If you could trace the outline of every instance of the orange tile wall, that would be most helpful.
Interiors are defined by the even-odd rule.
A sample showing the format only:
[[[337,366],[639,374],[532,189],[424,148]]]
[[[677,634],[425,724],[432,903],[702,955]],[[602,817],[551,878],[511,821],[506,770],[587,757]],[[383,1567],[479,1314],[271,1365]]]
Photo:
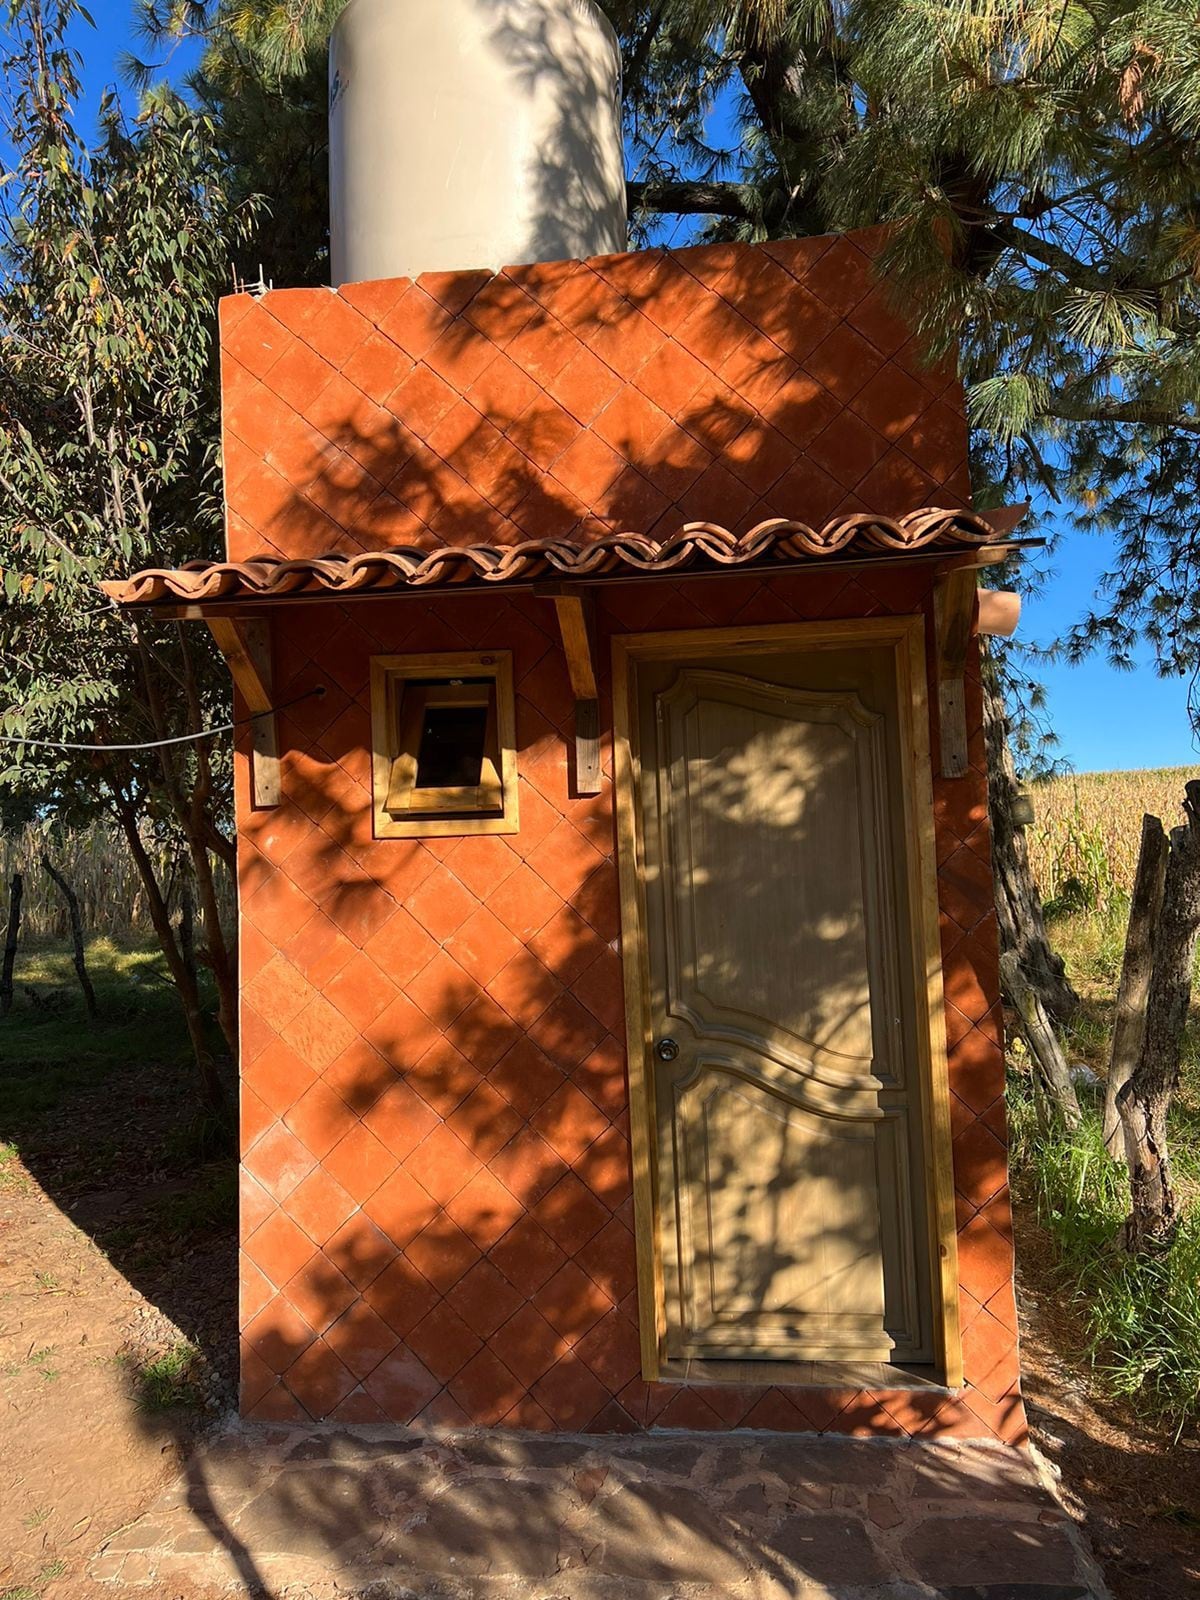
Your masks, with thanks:
[[[273,608],[277,698],[286,700],[319,682],[329,691],[282,716],[284,805],[251,812],[244,749],[237,772],[242,930],[242,1406],[250,1417],[500,1424],[538,1428],[751,1427],[1024,1438],[1013,1303],[997,972],[977,675],[969,678],[970,774],[935,784],[968,1388],[962,1397],[766,1388],[680,1389],[639,1380],[611,793],[570,799],[566,759],[573,707],[549,602],[491,592]],[[862,234],[759,246],[718,246],[513,269],[231,298],[222,304],[224,463],[231,560],[635,531],[667,538],[690,520],[743,532],[774,516],[820,525],[834,515],[969,504],[966,428],[958,383],[922,364],[914,339],[872,271],[878,236]],[[521,830],[512,837],[433,841],[372,840],[366,683],[372,653],[511,648],[517,673]],[[600,596],[601,660],[613,631],[929,610],[927,570],[889,567],[609,587]]]
[[[329,691],[282,717],[284,805],[274,811],[250,811],[245,752],[238,769],[242,958],[242,1407],[252,1418],[488,1424],[562,1430],[748,1427],[1024,1439],[1013,1296],[997,969],[977,662],[967,680],[971,767],[965,779],[935,783],[966,1373],[964,1395],[644,1384],[639,1374],[623,1026],[608,736],[604,793],[590,800],[569,797],[567,753],[574,709],[549,601],[492,595],[378,600],[275,611],[277,693],[283,701],[322,681]],[[372,840],[367,682],[372,653],[511,648],[516,662],[521,830],[512,837],[410,841]],[[913,567],[606,587],[599,600],[602,663],[611,632],[929,611],[928,569]],[[612,726],[606,686],[601,725]]]

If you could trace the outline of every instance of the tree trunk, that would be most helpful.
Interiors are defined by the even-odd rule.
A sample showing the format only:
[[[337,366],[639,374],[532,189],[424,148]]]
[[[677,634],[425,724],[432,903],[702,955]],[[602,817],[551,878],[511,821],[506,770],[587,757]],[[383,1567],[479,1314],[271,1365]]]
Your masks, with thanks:
[[[1020,1020],[1021,1031],[1034,1063],[1039,1085],[1064,1126],[1071,1131],[1077,1129],[1082,1121],[1076,1092],[1056,1034],[1037,990],[1027,981],[1015,951],[1006,951],[1001,956],[1000,965],[1004,988]]]
[[[99,1014],[95,993],[87,969],[81,916],[77,896],[65,877],[54,867],[47,853],[43,851],[41,857],[41,866],[59,889],[67,903],[73,950],[73,962],[84,998],[89,1018],[96,1019]]]
[[[983,677],[984,722],[987,747],[995,893],[1001,951],[1014,954],[1025,982],[1035,993],[1048,1016],[1060,1026],[1071,1018],[1079,1003],[1078,996],[1066,976],[1063,960],[1052,951],[1046,934],[1040,894],[1032,876],[1024,833],[1012,814],[1019,788],[1008,742],[1008,727],[997,673],[989,659],[985,658]],[[1015,996],[1007,995],[1017,1010]]]
[[[1137,1062],[1145,1026],[1147,1001],[1153,960],[1155,932],[1162,906],[1168,846],[1161,820],[1147,814],[1143,816],[1141,843],[1131,903],[1117,1000],[1104,1103],[1103,1132],[1105,1148],[1115,1161],[1125,1159],[1124,1134],[1116,1103],[1119,1092],[1128,1081]]]
[[[206,1106],[224,1123],[229,1122],[229,1108],[224,1086],[205,1037],[203,1011],[199,988],[183,957],[154,868],[138,832],[134,802],[114,788],[114,800],[117,814],[146,892],[150,916],[180,999]]]
[[[23,881],[21,873],[13,873],[10,885],[10,900],[2,967],[0,971],[0,1017],[8,1015],[11,1009],[14,995],[13,975],[18,944],[23,894]]]
[[[1131,1195],[1131,1213],[1123,1229],[1122,1242],[1130,1252],[1149,1253],[1170,1244],[1179,1212],[1167,1141],[1167,1118],[1179,1078],[1182,1041],[1190,1004],[1193,965],[1200,926],[1200,779],[1187,783],[1184,804],[1187,822],[1170,835],[1161,913],[1156,934],[1142,1041],[1135,1068],[1116,1099],[1124,1130]]]

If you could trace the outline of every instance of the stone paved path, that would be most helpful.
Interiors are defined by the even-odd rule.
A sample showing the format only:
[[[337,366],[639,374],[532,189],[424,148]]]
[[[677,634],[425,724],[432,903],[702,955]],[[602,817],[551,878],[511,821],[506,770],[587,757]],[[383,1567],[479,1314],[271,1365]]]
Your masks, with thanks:
[[[1045,1485],[1031,1456],[997,1447],[753,1435],[554,1438],[476,1433],[423,1437],[399,1429],[286,1429],[238,1425],[195,1457],[187,1474],[99,1552],[89,1574],[95,1582],[159,1595],[245,1594],[318,1600],[337,1595],[444,1600],[784,1600],[1105,1600],[1106,1590],[1075,1528]]]

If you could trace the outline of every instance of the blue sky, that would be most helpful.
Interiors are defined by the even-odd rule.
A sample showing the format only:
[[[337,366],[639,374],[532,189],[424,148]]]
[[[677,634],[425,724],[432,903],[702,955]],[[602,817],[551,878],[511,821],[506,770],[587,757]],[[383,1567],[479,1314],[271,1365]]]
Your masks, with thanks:
[[[1184,681],[1158,679],[1147,651],[1133,672],[1117,672],[1099,655],[1078,666],[1039,663],[1031,671],[1045,684],[1048,696],[1048,716],[1060,739],[1058,755],[1078,771],[1199,764],[1187,711],[1187,690]],[[1052,574],[1041,595],[1027,602],[1018,636],[1038,646],[1049,645],[1090,607],[1110,551],[1102,538],[1067,531],[1048,564]],[[144,48],[132,38],[130,0],[97,0],[90,8],[95,28],[78,23],[72,40],[84,58],[84,87],[89,109],[95,109],[102,89],[116,79],[116,62],[123,50]],[[192,52],[186,49],[173,59],[173,72],[183,70]]]

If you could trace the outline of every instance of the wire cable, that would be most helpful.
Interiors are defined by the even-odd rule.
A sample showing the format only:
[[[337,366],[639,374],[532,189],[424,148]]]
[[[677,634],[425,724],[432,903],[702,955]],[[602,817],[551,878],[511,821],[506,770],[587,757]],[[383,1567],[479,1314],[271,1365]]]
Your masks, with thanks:
[[[315,696],[322,696],[327,692],[324,684],[318,686],[280,705],[227,723],[195,732],[160,740],[134,743],[94,744],[52,741],[0,735],[0,744],[15,745],[69,752],[104,753],[123,753],[152,750],[217,737],[234,731],[259,719],[276,714]]]

